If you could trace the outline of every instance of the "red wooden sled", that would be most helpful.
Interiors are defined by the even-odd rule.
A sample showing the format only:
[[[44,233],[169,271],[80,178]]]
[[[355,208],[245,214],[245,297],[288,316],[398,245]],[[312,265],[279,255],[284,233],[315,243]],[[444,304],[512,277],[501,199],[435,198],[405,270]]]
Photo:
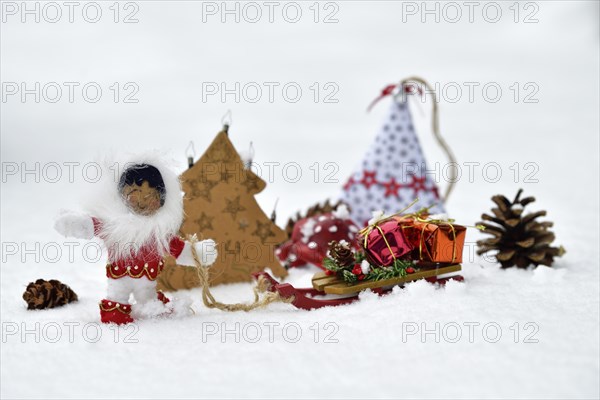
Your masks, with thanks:
[[[441,278],[439,276],[460,271],[462,267],[458,264],[445,266],[425,266],[415,273],[402,277],[379,281],[364,281],[353,284],[346,283],[333,276],[329,276],[322,272],[317,273],[312,279],[313,288],[296,288],[288,283],[279,283],[269,274],[265,272],[254,273],[253,278],[258,279],[260,275],[269,282],[269,291],[278,293],[283,298],[293,298],[291,304],[300,309],[310,310],[328,306],[336,306],[351,303],[359,299],[358,293],[368,288],[381,296],[391,291],[394,286],[417,280],[424,279],[431,283],[443,285],[449,280],[463,281],[464,279],[460,274]],[[318,298],[329,294],[346,296],[335,298]]]

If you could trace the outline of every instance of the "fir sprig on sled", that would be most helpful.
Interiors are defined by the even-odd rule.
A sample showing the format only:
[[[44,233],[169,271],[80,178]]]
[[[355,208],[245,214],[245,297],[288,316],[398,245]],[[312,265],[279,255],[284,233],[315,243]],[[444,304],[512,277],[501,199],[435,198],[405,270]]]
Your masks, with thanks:
[[[323,262],[323,266],[328,270],[336,273],[344,271],[347,268],[338,265],[336,261],[331,258],[327,257],[328,258],[325,258]]]
[[[365,279],[378,281],[383,280],[394,278],[403,277],[407,275],[407,269],[413,267],[413,262],[408,260],[396,259],[392,265],[387,267],[372,267],[369,273],[366,275]]]
[[[407,260],[396,259],[392,265],[386,267],[369,264],[369,271],[365,274],[362,273],[361,265],[366,258],[365,254],[359,251],[353,252],[346,241],[340,242],[330,242],[330,257],[326,257],[323,262],[324,267],[333,274],[335,274],[348,283],[355,283],[361,281],[376,281],[407,276],[409,267],[414,272],[414,265],[413,261]],[[352,251],[353,262],[349,262],[347,251]]]

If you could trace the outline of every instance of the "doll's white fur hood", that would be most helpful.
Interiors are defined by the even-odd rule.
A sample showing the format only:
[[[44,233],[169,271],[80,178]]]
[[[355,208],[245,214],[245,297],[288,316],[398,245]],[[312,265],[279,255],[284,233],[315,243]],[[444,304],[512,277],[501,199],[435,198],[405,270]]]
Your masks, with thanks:
[[[111,258],[125,258],[136,255],[137,249],[145,245],[155,246],[160,254],[168,253],[170,238],[179,231],[183,216],[183,202],[181,185],[178,177],[167,162],[165,156],[158,152],[148,152],[136,155],[106,158],[101,164],[102,170],[102,176],[89,193],[90,197],[86,202],[86,210],[90,215],[101,221],[102,227],[98,235],[104,242],[109,251]],[[140,215],[132,212],[126,204],[118,188],[121,176],[126,169],[134,164],[147,164],[156,167],[162,176],[166,191],[163,205],[155,214],[148,216]]]

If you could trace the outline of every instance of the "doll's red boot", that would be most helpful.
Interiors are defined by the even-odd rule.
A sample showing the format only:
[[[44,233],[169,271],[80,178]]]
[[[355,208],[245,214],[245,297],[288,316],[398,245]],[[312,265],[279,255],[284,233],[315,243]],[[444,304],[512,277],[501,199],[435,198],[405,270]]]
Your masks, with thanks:
[[[166,297],[162,291],[160,290],[158,291],[157,292],[157,296],[158,300],[159,300],[164,304],[166,304],[170,302],[170,299]]]
[[[114,323],[118,325],[130,323],[134,321],[130,315],[131,311],[131,305],[119,303],[111,300],[103,299],[99,305],[100,309],[101,321],[104,323]]]

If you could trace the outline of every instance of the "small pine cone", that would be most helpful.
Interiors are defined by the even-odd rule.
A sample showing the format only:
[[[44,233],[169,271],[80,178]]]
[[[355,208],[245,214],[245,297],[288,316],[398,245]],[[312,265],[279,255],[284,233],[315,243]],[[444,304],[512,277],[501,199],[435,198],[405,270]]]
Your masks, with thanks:
[[[344,267],[352,267],[355,263],[355,259],[353,251],[350,247],[349,243],[345,242],[339,242],[333,241],[329,243],[329,255],[339,266]]]
[[[23,299],[27,302],[29,310],[59,307],[78,300],[77,294],[68,286],[57,280],[46,281],[42,279],[39,279],[34,282],[29,283],[23,295]]]
[[[478,249],[477,253],[481,255],[490,251],[496,251],[495,257],[504,269],[515,266],[519,268],[526,268],[530,265],[536,266],[541,265],[552,266],[555,257],[563,256],[565,251],[562,246],[556,247],[550,246],[555,238],[554,233],[548,229],[554,225],[550,221],[538,222],[537,218],[547,215],[545,210],[523,215],[524,208],[529,204],[535,201],[535,197],[528,197],[521,199],[522,190],[519,190],[514,200],[510,201],[504,196],[498,195],[491,198],[497,207],[492,209],[492,215],[482,214],[483,221],[479,223],[485,228],[484,233],[491,235],[493,237],[477,241]]]

